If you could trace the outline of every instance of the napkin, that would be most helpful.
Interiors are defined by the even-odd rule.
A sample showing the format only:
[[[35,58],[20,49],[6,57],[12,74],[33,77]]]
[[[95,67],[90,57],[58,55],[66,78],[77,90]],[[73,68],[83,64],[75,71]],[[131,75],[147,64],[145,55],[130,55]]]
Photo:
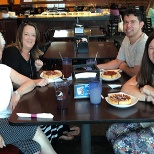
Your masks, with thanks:
[[[96,73],[94,72],[83,72],[85,73],[81,73],[75,74],[75,77],[76,79],[81,78],[92,78],[96,77]]]
[[[25,117],[38,118],[53,118],[54,116],[50,113],[40,113],[36,114],[22,113],[18,113],[16,114],[20,117]]]
[[[123,86],[120,84],[108,84],[108,86],[112,88],[113,90],[113,88],[117,88]]]

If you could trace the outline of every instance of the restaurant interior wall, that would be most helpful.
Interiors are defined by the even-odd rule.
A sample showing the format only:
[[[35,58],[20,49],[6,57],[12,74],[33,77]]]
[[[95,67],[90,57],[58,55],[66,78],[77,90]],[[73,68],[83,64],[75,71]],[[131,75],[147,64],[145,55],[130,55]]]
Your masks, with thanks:
[[[115,3],[118,4],[119,8],[121,7],[121,8],[125,7],[124,8],[131,6],[141,6],[141,5],[145,7],[146,8],[148,6],[149,0],[134,0],[136,1],[132,0],[104,0],[100,2],[99,0],[93,0],[93,2],[92,3],[88,3],[88,0],[85,4],[85,1],[81,3],[81,1],[77,2],[79,3],[71,1],[69,2],[71,3],[66,3],[66,7],[71,9],[72,8],[77,5],[95,6],[96,7],[98,6],[104,8],[109,7],[111,3]],[[42,7],[42,6],[46,7],[46,4],[43,4],[43,6],[40,2],[40,4],[34,4],[30,6],[34,7]],[[8,5],[8,0],[1,0],[1,5]],[[18,5],[16,4],[20,5],[21,4],[20,1],[22,0],[14,0],[14,5]],[[27,5],[29,6],[31,5]]]
[[[78,0],[73,1],[75,0],[70,0],[68,1],[66,0],[66,4],[65,2],[66,7],[82,6],[92,6],[96,7],[99,6],[103,8],[105,7],[103,6],[108,7],[109,7],[111,3],[115,3],[118,4],[119,7],[137,6],[142,6],[140,5],[147,7],[149,2],[149,0],[134,0],[136,1],[132,0],[93,0],[92,2],[88,0],[82,1],[80,0],[76,1]],[[43,0],[41,0],[38,4],[33,3],[34,5],[32,6],[37,6],[37,7],[41,4],[46,4],[48,3],[44,0],[45,3],[43,3]],[[25,1],[23,0],[21,0],[21,5],[22,3],[22,1]],[[51,4],[52,2],[50,1],[49,3]],[[52,3],[55,4],[55,3],[56,2]],[[30,4],[32,4],[31,2]]]
[[[1,5],[6,4],[8,4],[8,0],[1,0]],[[20,0],[14,0],[14,4],[20,4]]]

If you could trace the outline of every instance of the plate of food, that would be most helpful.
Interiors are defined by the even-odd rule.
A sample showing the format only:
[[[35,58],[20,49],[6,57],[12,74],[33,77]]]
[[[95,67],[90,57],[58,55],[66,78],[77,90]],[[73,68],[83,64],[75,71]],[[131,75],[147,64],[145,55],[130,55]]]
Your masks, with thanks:
[[[108,97],[105,97],[106,101],[111,105],[115,107],[122,108],[126,108],[130,107],[134,105],[138,102],[138,98],[127,94],[122,92],[118,92],[120,93],[112,93],[108,94]]]
[[[105,81],[114,81],[120,78],[121,76],[121,74],[117,71],[111,70],[107,70],[100,73],[100,75],[101,79]]]
[[[48,80],[48,82],[53,82],[61,77],[62,77],[62,72],[58,70],[50,70],[46,71],[43,71],[40,75],[41,78],[44,78]]]

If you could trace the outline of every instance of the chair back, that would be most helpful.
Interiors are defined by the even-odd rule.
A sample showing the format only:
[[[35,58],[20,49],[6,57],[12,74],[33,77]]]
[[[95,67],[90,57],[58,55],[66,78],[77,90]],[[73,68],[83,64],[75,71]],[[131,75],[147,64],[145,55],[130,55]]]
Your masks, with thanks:
[[[144,21],[143,32],[147,33],[151,33],[153,30],[152,26],[152,22],[151,18],[145,18]]]
[[[53,37],[55,30],[56,29],[49,29],[45,32],[44,33],[45,42],[49,42],[53,41]]]
[[[119,50],[121,46],[120,42],[114,39],[114,44],[116,47],[118,51],[119,51]]]
[[[81,36],[78,35],[74,37],[74,44],[77,52],[80,53],[88,53],[88,49],[89,51],[88,47],[89,37],[86,35],[79,35]]]

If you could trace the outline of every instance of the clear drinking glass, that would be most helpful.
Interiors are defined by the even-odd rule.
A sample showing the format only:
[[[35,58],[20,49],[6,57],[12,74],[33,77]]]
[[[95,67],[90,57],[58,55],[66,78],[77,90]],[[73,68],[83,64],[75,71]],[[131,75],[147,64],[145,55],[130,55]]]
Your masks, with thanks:
[[[86,62],[86,64],[92,64],[97,65],[97,61],[94,59],[87,59]],[[91,67],[87,67],[86,70],[92,70],[92,68]]]
[[[101,80],[97,80],[95,81],[90,81],[89,85],[90,95],[90,102],[95,105],[100,104],[101,100],[102,86],[102,81]]]

